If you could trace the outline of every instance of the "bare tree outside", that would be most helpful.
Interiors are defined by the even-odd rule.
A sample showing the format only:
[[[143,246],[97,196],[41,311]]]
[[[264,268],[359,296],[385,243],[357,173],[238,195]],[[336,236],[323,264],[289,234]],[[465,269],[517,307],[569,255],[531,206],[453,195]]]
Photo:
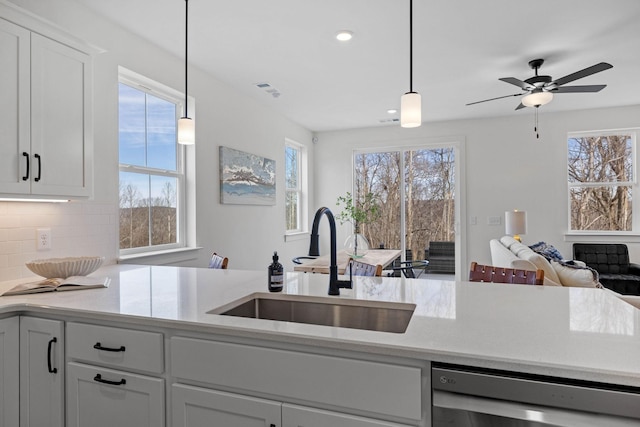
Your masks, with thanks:
[[[630,231],[632,228],[632,185],[634,180],[633,171],[633,140],[631,135],[617,135],[570,137],[568,141],[568,174],[571,222],[571,230]]]
[[[168,244],[177,242],[177,199],[175,179],[162,177],[157,180],[162,182],[158,197],[144,197],[139,188],[133,183],[122,181],[120,183],[120,249],[127,249],[144,247],[154,245]]]
[[[364,225],[362,231],[372,247],[401,248],[401,224],[404,220],[406,249],[411,250],[414,259],[424,256],[424,252],[430,241],[454,241],[455,177],[455,161],[453,148],[441,148],[394,152],[362,153],[355,156],[355,200],[370,192],[376,195],[381,207],[380,217],[375,221]],[[401,191],[404,191],[405,217],[401,219]]]

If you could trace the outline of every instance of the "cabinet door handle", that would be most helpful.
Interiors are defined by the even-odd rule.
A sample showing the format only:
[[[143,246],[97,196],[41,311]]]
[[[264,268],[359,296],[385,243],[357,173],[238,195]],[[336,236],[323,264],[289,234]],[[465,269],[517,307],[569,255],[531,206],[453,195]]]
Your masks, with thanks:
[[[30,160],[29,155],[27,152],[23,152],[22,154],[26,159],[26,175],[22,177],[22,180],[25,181],[29,179],[30,169]]]
[[[48,372],[51,373],[57,373],[57,368],[53,367],[52,366],[52,350],[53,344],[57,342],[57,338],[53,337],[48,343],[47,358]]]
[[[119,381],[114,381],[103,379],[100,374],[96,374],[95,378],[94,376],[94,381],[106,384],[113,385],[124,385],[126,384],[126,380],[124,378]]]
[[[38,161],[38,170],[37,177],[33,179],[37,182],[40,181],[41,177],[41,165],[42,161],[41,160],[41,156],[38,154],[34,154],[34,156]]]
[[[103,351],[114,352],[124,352],[125,350],[125,346],[120,346],[119,348],[115,348],[103,347],[100,342],[98,342],[92,347],[95,349]]]

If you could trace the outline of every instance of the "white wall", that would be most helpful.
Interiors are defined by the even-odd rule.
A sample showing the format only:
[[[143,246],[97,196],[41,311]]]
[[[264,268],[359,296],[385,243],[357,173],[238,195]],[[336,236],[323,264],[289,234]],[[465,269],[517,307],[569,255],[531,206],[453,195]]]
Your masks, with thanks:
[[[461,139],[465,140],[466,168],[460,179],[464,180],[467,189],[462,195],[466,203],[466,235],[462,237],[467,255],[465,260],[491,263],[488,240],[504,235],[504,226],[487,226],[487,216],[500,216],[504,222],[504,212],[515,208],[528,211],[528,234],[523,236],[523,242],[531,244],[541,240],[553,244],[567,258],[571,258],[572,242],[565,240],[568,213],[566,168],[567,132],[640,127],[640,105],[609,109],[576,111],[565,113],[545,114],[542,108],[539,116],[540,139],[536,139],[533,131],[534,121],[533,111],[529,109],[498,118],[427,123],[417,129],[403,129],[398,126],[319,133],[315,151],[316,171],[315,180],[316,204],[334,208],[337,196],[351,189],[352,170],[351,161],[353,149],[394,147],[427,143],[434,140]],[[640,245],[623,239],[629,245],[632,261],[640,262]],[[471,225],[469,219],[477,217],[477,225]],[[589,236],[582,241],[596,241]],[[347,230],[341,229],[343,239]],[[422,115],[428,117],[428,109]]]
[[[206,266],[210,252],[214,250],[230,258],[230,268],[251,269],[267,269],[273,251],[277,250],[285,261],[308,250],[308,239],[284,244],[284,141],[289,138],[307,146],[310,159],[313,165],[313,149],[311,132],[275,113],[267,107],[235,92],[210,75],[192,67],[190,71],[189,88],[196,101],[196,205],[197,221],[196,244],[203,248],[193,259],[180,263],[189,266]],[[9,280],[30,275],[23,264],[30,259],[82,254],[104,255],[109,263],[116,263],[118,242],[117,221],[118,191],[118,109],[118,65],[179,90],[183,87],[184,71],[183,60],[103,19],[72,0],[11,0],[15,4],[52,22],[73,35],[105,51],[94,59],[95,200],[62,205],[20,204],[0,202],[0,280]],[[276,206],[245,206],[223,205],[219,204],[218,149],[220,144],[276,160],[278,197]],[[35,236],[37,227],[51,227],[53,236],[53,250],[46,252],[35,252]],[[97,238],[92,227],[96,223],[102,231]]]

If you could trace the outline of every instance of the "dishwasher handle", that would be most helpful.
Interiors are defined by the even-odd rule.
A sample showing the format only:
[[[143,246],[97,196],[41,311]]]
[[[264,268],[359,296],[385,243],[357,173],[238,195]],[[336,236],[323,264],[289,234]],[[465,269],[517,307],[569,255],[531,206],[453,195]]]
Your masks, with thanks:
[[[629,427],[638,426],[638,420],[630,418],[570,410],[566,409],[527,404],[448,392],[433,389],[432,402],[434,409],[439,408],[485,414],[531,422],[537,425],[545,425],[561,427],[573,427],[577,426],[586,427]]]

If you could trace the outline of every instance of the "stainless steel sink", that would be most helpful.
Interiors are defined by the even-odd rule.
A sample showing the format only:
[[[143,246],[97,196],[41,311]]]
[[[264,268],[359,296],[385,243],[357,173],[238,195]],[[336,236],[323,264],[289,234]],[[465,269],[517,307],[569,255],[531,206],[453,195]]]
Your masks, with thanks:
[[[210,311],[209,314],[215,314],[302,323],[398,333],[405,333],[415,308],[415,304],[396,303],[301,296],[262,294],[254,294],[246,298],[241,299],[229,305]]]

